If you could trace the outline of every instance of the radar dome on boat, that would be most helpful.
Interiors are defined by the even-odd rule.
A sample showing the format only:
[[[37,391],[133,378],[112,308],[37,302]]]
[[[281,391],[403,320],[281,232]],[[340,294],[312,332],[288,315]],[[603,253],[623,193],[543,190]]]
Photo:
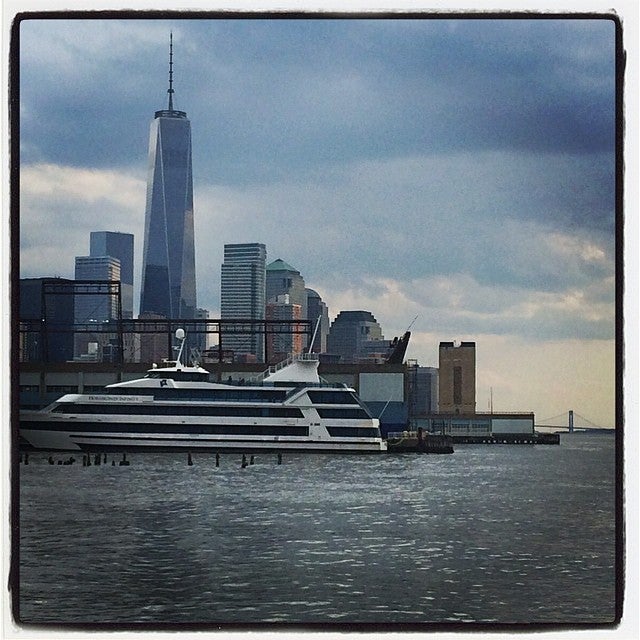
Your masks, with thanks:
[[[185,333],[184,329],[180,328],[179,327],[176,331],[175,336],[178,340],[180,340],[184,339],[185,335]]]

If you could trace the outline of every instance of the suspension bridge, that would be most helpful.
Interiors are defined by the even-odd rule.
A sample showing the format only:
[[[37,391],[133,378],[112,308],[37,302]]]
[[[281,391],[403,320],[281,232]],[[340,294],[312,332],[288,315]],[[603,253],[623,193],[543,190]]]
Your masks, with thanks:
[[[569,432],[591,430],[596,430],[609,429],[610,427],[599,425],[585,417],[572,410],[569,410],[558,415],[543,419],[536,419],[536,428],[562,429]]]

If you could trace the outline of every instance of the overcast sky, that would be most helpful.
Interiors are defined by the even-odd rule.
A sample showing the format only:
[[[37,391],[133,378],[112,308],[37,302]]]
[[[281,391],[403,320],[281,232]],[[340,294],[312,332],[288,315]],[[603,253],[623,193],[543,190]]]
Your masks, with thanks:
[[[174,32],[174,107],[187,112],[192,126],[198,305],[219,317],[221,267],[224,243],[263,242],[270,261],[280,258],[294,266],[327,303],[332,320],[340,310],[371,310],[389,339],[402,333],[417,315],[407,356],[434,367],[440,340],[474,340],[477,344],[478,410],[486,410],[491,388],[496,410],[534,411],[540,420],[572,409],[600,426],[614,425],[615,252],[615,23],[607,19],[317,19],[25,20],[20,27],[20,277],[73,276],[75,255],[88,255],[90,230],[116,230],[135,234],[137,305],[141,270],[149,126],[155,111],[167,107],[169,32]]]

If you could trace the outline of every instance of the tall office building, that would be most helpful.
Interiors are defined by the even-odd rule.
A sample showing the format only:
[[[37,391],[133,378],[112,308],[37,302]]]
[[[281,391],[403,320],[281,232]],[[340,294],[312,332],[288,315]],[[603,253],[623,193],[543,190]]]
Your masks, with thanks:
[[[150,131],[148,176],[141,290],[140,313],[152,313],[171,318],[194,318],[196,299],[193,199],[191,144],[191,127],[186,113],[173,108],[173,50],[171,38],[170,48],[169,71],[168,109],[155,112]]]
[[[373,354],[372,347],[377,352],[388,348],[388,341],[383,345],[384,339],[381,328],[374,316],[369,311],[341,311],[331,325],[327,342],[327,351],[333,356],[338,357],[340,362],[347,363],[354,363],[364,359],[369,359]]]
[[[75,324],[104,323],[118,318],[118,301],[114,296],[96,293],[97,294],[77,294],[75,302]],[[94,281],[120,281],[120,263],[118,259],[112,256],[76,256],[75,261],[75,280]]]
[[[266,246],[257,242],[248,244],[232,244],[224,245],[224,261],[221,268],[221,320],[265,320],[266,265]],[[260,362],[264,359],[264,335],[257,332],[247,333],[233,335],[227,334],[222,337],[222,349],[233,351],[235,357],[253,353]]]
[[[475,342],[461,342],[458,347],[452,342],[441,342],[439,346],[439,397],[438,408],[441,413],[468,414],[476,412],[476,347]]]
[[[120,263],[121,294],[122,308],[122,318],[127,319],[133,318],[133,309],[134,235],[127,233],[102,231],[90,233],[90,257],[111,256],[118,259]]]
[[[288,293],[272,297],[266,304],[266,319],[273,321],[283,320],[288,322],[281,327],[276,324],[274,328],[281,328],[283,332],[275,332],[268,335],[266,341],[268,354],[266,359],[271,363],[277,363],[292,355],[302,353],[305,336],[299,332],[302,328],[302,323],[290,326],[289,322],[302,319],[302,309],[301,305],[293,303]],[[293,331],[288,332],[289,328]]]
[[[20,327],[19,356],[21,362],[39,361],[52,362],[63,362],[74,359],[74,296],[62,291],[73,291],[74,281],[60,278],[29,278],[19,280],[19,313]],[[46,285],[57,288],[62,292],[46,294]]]
[[[110,342],[110,336],[102,330],[112,321],[118,319],[119,315],[118,301],[116,297],[102,293],[78,293],[75,297],[75,325],[82,325],[84,330],[76,333],[74,339],[74,357],[84,357],[91,353],[95,353],[95,359],[102,359],[98,352]],[[116,257],[108,256],[79,256],[75,258],[75,281],[120,281],[120,262]],[[86,329],[91,329],[91,333],[87,333]],[[95,327],[95,331],[90,327]]]
[[[159,331],[155,332],[145,331],[139,335],[139,362],[149,365],[153,363],[160,364],[165,358],[173,359],[175,354],[172,350],[173,341],[171,335],[168,336],[166,331]],[[164,317],[160,315],[147,312],[139,315],[139,319],[150,320],[159,320]]]
[[[424,367],[418,366],[417,362],[408,362],[407,373],[409,408],[409,415],[412,417],[421,416],[438,412],[438,369],[433,367]]]
[[[277,296],[289,295],[290,304],[295,304],[300,306],[302,311],[302,319],[306,318],[307,304],[307,295],[305,287],[305,282],[299,271],[281,259],[277,259],[266,266],[266,298],[268,302]]]

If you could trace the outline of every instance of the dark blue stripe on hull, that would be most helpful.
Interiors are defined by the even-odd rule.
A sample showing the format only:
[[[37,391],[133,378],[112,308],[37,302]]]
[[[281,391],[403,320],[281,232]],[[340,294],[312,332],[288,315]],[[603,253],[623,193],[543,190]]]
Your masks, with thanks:
[[[92,445],[78,444],[83,451],[95,453],[100,452],[122,453],[141,452],[160,452],[164,453],[177,452],[206,453],[210,454],[241,453],[254,454],[301,453],[327,453],[348,455],[353,454],[371,454],[386,453],[386,451],[375,449],[361,449],[353,448],[353,444],[349,443],[349,448],[326,448],[319,443],[314,448],[304,447],[291,443],[290,445],[284,444],[278,446],[274,444],[255,446],[243,446],[239,444],[234,444],[227,447],[212,444],[203,446],[184,445],[158,446],[150,446],[138,445],[128,442],[121,445],[114,445],[106,444]]]
[[[120,453],[141,452],[246,453],[311,453],[366,454],[385,453],[387,450],[380,450],[378,443],[333,442],[334,448],[328,447],[329,443],[305,441],[263,442],[249,439],[228,441],[228,443],[215,439],[209,441],[197,440],[185,441],[175,440],[168,443],[163,438],[147,438],[143,440],[132,437],[99,436],[78,434],[69,440],[69,448],[44,447],[36,448],[27,443],[21,444],[21,450],[56,451],[68,451],[77,452],[77,446],[83,451],[92,453],[105,452]],[[117,444],[112,441],[121,440]],[[87,442],[82,440],[92,440]]]

